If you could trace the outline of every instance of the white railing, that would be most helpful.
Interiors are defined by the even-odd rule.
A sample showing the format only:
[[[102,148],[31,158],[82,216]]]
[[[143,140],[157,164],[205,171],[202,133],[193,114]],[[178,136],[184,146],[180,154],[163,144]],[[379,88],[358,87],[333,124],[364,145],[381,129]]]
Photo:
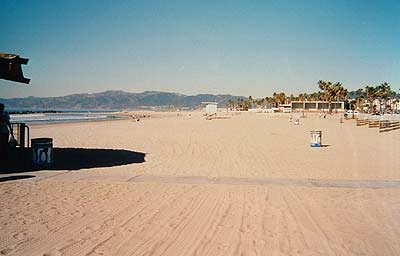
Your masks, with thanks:
[[[363,114],[358,114],[356,118],[358,119],[365,120],[377,120],[382,121],[386,120],[393,121],[400,121],[400,114],[389,114],[381,115]]]
[[[398,114],[388,114],[380,116],[379,115],[363,114],[359,114],[357,118],[356,124],[357,126],[361,126],[368,125],[369,128],[379,128],[379,132],[386,132],[400,129],[400,115]]]

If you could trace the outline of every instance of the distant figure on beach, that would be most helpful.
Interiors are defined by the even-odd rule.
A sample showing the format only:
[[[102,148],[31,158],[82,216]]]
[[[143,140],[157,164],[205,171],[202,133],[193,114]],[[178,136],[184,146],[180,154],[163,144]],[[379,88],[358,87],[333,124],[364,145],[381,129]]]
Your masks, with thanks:
[[[3,157],[7,149],[9,138],[10,132],[12,132],[12,128],[10,122],[10,118],[8,112],[4,111],[5,106],[3,105],[5,104],[0,103],[0,158]]]

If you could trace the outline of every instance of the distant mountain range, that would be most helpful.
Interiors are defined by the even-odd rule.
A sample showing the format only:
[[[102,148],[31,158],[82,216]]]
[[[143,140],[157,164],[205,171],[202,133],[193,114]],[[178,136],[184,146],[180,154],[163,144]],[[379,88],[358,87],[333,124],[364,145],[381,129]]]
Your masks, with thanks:
[[[190,96],[176,93],[152,91],[146,91],[142,93],[131,93],[123,91],[107,91],[99,93],[93,93],[75,94],[59,97],[33,97],[4,99],[0,98],[0,102],[4,103],[8,109],[13,108],[44,109],[131,109],[155,107],[164,108],[180,107],[193,108],[199,107],[202,102],[216,102],[221,106],[225,107],[227,103],[230,99],[234,100],[245,97],[241,96],[223,95],[201,94]]]

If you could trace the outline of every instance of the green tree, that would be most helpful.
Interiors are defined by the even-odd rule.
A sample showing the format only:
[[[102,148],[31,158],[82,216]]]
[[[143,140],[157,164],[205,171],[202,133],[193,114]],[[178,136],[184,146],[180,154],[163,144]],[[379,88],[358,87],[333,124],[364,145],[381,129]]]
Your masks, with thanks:
[[[278,107],[280,103],[281,104],[285,104],[286,100],[286,96],[284,92],[280,92],[278,93],[274,92],[273,97],[273,101],[275,105],[275,107]]]
[[[348,91],[343,87],[342,83],[338,82],[334,83],[320,80],[318,82],[319,89],[322,91],[321,96],[321,97],[324,102],[328,102],[328,105],[329,113],[332,113],[332,101],[338,101],[347,97]]]
[[[367,100],[369,104],[368,105],[368,112],[371,113],[373,109],[373,104],[375,100],[377,97],[377,91],[375,87],[373,86],[366,86],[365,89],[365,95]]]
[[[252,108],[253,104],[254,106],[255,99],[251,96],[249,96],[247,102],[246,101],[247,108]]]
[[[298,96],[298,100],[301,101],[305,101],[309,98],[308,97],[307,93],[300,93]]]
[[[308,99],[312,101],[316,101],[320,100],[320,93],[318,92],[314,92],[310,94],[308,98]]]
[[[356,91],[355,105],[355,109],[363,109],[363,102],[365,102],[365,93],[363,89],[361,88]]]
[[[320,96],[320,100],[321,100],[325,103],[327,100],[328,102],[329,94],[329,90],[330,86],[327,82],[320,80],[318,82],[319,89],[321,90]]]
[[[234,109],[235,105],[233,100],[231,99],[229,99],[227,105],[228,109],[232,111]]]
[[[376,87],[377,96],[379,100],[379,112],[382,112],[381,106],[383,102],[384,108],[385,113],[386,111],[387,105],[387,101],[389,100],[391,93],[391,89],[389,83],[385,82],[380,85]]]

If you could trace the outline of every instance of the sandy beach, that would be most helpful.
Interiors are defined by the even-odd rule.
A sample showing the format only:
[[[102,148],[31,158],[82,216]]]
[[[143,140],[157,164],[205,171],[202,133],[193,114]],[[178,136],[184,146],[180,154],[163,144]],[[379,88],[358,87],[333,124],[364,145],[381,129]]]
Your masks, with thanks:
[[[295,125],[284,115],[275,116],[257,113],[223,113],[219,119],[205,120],[200,112],[182,112],[180,117],[174,113],[154,114],[137,122],[130,120],[44,125],[31,126],[31,138],[52,137],[54,141],[56,169],[0,174],[0,255],[400,255],[400,130],[384,133],[365,127],[356,127],[354,119],[339,123],[339,116],[331,115],[326,119],[313,115],[300,119],[300,125]],[[321,130],[323,147],[311,149],[309,133],[313,130]],[[57,152],[62,159],[57,166]]]

